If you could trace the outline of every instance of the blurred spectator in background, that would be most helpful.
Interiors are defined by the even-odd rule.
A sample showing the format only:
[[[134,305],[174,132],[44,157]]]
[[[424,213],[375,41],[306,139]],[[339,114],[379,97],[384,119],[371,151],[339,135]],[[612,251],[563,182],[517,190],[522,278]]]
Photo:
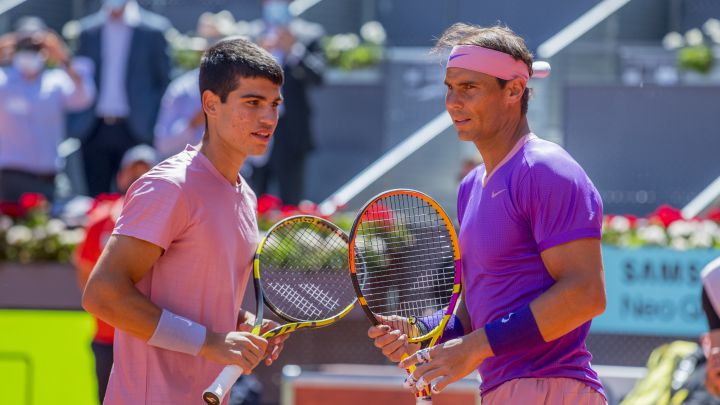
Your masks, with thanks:
[[[717,258],[706,266],[702,271],[701,275],[703,283],[702,298],[702,306],[708,322],[709,328],[709,332],[700,339],[707,359],[705,387],[714,397],[720,397],[720,285],[720,258]]]
[[[205,117],[202,109],[198,82],[199,74],[199,69],[193,69],[179,76],[171,82],[163,96],[155,130],[154,146],[163,159],[183,151],[186,145],[198,145],[202,139],[205,128]]]
[[[274,143],[269,154],[269,160],[257,159],[253,162],[251,182],[257,195],[265,194],[273,181],[277,182],[280,199],[287,204],[297,205],[303,197],[304,178],[306,157],[313,148],[311,125],[312,110],[308,96],[308,87],[321,83],[325,65],[319,41],[325,31],[320,25],[292,17],[288,0],[266,0],[262,2],[263,18],[250,23],[250,31],[256,42],[269,51],[278,61],[285,71],[285,81],[282,91],[284,99],[282,106],[280,119],[274,137]]]
[[[205,129],[205,119],[201,104],[198,79],[200,70],[196,68],[184,73],[172,81],[163,96],[156,126],[154,144],[161,158],[165,158],[180,152],[184,150],[187,144],[196,145],[200,143]],[[225,18],[228,11],[216,14],[210,13],[203,13],[198,20],[196,36],[192,42],[197,52],[201,53],[221,39],[232,34],[234,27],[233,21],[228,24]]]
[[[56,148],[65,136],[66,111],[81,111],[92,104],[95,94],[95,88],[92,79],[92,61],[78,59],[71,61],[69,52],[63,40],[55,33],[48,30],[43,21],[36,17],[24,17],[19,20],[15,31],[0,38],[0,54],[4,62],[11,62],[9,66],[0,68],[0,179],[0,201],[17,201],[22,193],[29,192],[42,193],[49,201],[53,198],[55,187],[55,175],[62,166]],[[47,64],[58,67],[48,69]]]
[[[79,36],[77,54],[91,58],[97,66],[95,78],[98,88],[97,102],[92,108],[70,117],[70,135],[79,138],[82,142],[81,148],[89,194],[93,196],[111,190],[112,182],[124,152],[139,143],[152,144],[154,127],[161,98],[169,81],[170,61],[164,32],[170,28],[170,22],[163,17],[142,9],[135,0],[103,0],[103,6],[100,11],[81,20],[81,31]]]
[[[157,157],[154,149],[146,145],[139,145],[128,150],[124,155],[116,179],[116,183],[120,194],[102,194],[95,201],[88,215],[85,239],[77,247],[75,253],[75,264],[81,291],[85,286],[89,276],[114,228],[117,219],[121,212],[124,200],[123,196],[133,182],[139,178],[157,163]],[[113,350],[114,328],[96,317],[97,329],[91,345],[94,355],[99,397],[101,404],[103,400],[113,362]]]

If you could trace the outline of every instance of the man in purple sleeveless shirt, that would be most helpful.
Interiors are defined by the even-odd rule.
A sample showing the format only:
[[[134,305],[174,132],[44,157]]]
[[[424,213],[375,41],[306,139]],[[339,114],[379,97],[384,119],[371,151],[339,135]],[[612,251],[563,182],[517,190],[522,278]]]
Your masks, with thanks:
[[[605,395],[585,344],[591,319],[605,310],[604,279],[600,247],[602,204],[599,194],[581,167],[561,147],[532,135],[526,117],[529,89],[525,86],[534,69],[549,72],[549,66],[534,64],[523,40],[506,27],[485,28],[457,23],[447,30],[438,42],[437,48],[453,47],[448,62],[445,81],[447,87],[446,106],[461,140],[474,142],[485,163],[469,173],[461,183],[458,196],[459,238],[463,264],[464,304],[446,328],[441,344],[399,362],[401,367],[419,365],[405,384],[417,390],[429,385],[435,393],[478,368],[482,378],[481,392],[483,404],[529,403],[536,404],[606,404]],[[384,325],[370,328],[368,334],[388,358],[398,362],[404,353],[418,353],[418,345],[407,345],[407,336]]]

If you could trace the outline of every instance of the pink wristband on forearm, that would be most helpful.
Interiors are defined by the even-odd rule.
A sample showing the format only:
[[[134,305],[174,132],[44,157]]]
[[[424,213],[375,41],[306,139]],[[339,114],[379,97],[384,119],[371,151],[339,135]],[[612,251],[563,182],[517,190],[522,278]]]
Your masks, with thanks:
[[[152,346],[188,354],[195,356],[199,353],[204,343],[206,335],[206,328],[202,325],[163,309],[161,317],[152,336],[147,343]]]

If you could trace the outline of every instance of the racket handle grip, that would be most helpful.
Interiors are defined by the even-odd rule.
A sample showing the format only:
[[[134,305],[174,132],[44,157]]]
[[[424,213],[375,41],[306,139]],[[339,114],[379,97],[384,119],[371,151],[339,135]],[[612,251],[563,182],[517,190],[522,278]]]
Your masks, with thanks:
[[[228,365],[223,370],[208,388],[207,388],[203,394],[203,399],[207,405],[219,405],[225,396],[231,389],[233,385],[243,373],[242,368],[236,365]]]

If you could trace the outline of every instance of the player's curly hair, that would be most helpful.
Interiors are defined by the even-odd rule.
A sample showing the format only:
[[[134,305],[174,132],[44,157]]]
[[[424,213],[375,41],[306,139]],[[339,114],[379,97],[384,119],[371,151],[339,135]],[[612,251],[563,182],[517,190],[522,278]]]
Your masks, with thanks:
[[[500,24],[490,27],[485,27],[463,23],[455,23],[444,32],[437,42],[433,50],[434,53],[440,53],[457,45],[473,45],[495,50],[511,55],[517,60],[521,60],[527,65],[529,74],[531,77],[533,72],[532,66],[533,60],[533,55],[528,49],[523,38],[519,36],[506,26]],[[521,107],[522,116],[527,113],[528,105],[531,92],[531,88],[526,88],[522,98]],[[502,89],[508,81],[497,78]]]

